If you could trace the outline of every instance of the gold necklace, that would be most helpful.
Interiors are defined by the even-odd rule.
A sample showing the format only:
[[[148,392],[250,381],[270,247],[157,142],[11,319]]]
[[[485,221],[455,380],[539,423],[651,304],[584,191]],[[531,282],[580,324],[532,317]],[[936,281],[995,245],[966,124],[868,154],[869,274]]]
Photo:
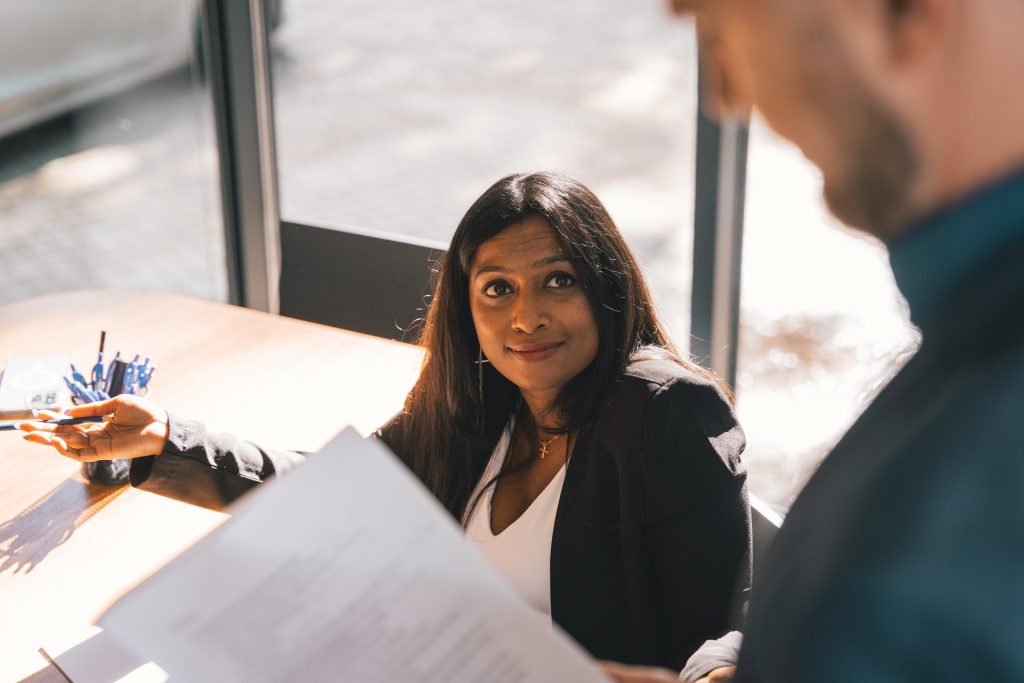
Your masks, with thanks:
[[[548,454],[549,448],[551,443],[561,435],[556,435],[545,441],[543,440],[539,440],[540,446],[539,457],[542,461]]]

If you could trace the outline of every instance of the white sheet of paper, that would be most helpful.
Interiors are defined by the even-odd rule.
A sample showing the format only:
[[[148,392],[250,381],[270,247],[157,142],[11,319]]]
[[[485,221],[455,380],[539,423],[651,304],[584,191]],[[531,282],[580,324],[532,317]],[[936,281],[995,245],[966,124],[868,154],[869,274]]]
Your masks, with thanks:
[[[350,681],[362,683],[537,683],[554,681],[605,682],[580,647],[551,625],[550,618],[531,610],[462,537],[461,531],[442,507],[382,444],[348,429],[295,471],[247,496],[233,509],[234,517],[117,602],[98,622],[144,659],[156,661],[176,681]]]
[[[55,663],[66,677],[74,683],[165,683],[168,679],[167,674],[153,663],[139,657],[99,627],[93,626],[76,633],[60,636],[45,644],[41,649],[47,658]]]

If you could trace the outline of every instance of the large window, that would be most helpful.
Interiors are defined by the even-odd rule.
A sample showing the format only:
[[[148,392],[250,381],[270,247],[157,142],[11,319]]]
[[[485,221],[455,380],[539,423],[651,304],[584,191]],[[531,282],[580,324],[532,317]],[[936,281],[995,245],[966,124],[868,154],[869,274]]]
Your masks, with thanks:
[[[214,299],[226,297],[226,276],[214,140],[208,99],[193,55],[199,29],[198,4],[190,0],[97,0],[93,2],[7,2],[0,28],[0,287],[5,302],[56,291],[100,287],[168,290]]]
[[[513,171],[558,170],[578,178],[601,196],[650,276],[658,304],[684,348],[688,329],[696,90],[696,54],[693,27],[669,20],[661,3],[590,0],[586,2],[440,0],[428,3],[405,0],[290,0],[284,8],[285,21],[273,39],[275,109],[282,219],[341,230],[395,234],[446,243],[469,204],[491,183]]]
[[[510,172],[560,170],[588,184],[604,200],[644,267],[675,342],[688,348],[696,117],[696,52],[693,26],[668,19],[661,2],[623,3],[619,0],[484,2],[473,0],[266,0],[267,23],[271,28],[281,219],[293,224],[445,245],[468,205],[491,183]],[[215,299],[227,297],[227,276],[211,106],[195,51],[200,23],[195,0],[98,0],[94,2],[13,3],[0,27],[0,285],[5,301],[68,289],[103,287],[170,290]],[[881,246],[836,224],[822,204],[819,177],[798,152],[754,121],[750,137],[737,387],[739,413],[749,438],[747,458],[753,489],[771,502],[786,505],[818,461],[916,344]],[[342,253],[379,281],[372,254]],[[365,300],[369,281],[344,294]],[[348,267],[329,253],[324,260],[335,271]],[[297,279],[313,282],[316,273],[302,271]],[[419,273],[405,273],[417,287]]]
[[[771,133],[762,121],[754,119],[750,137],[741,298],[741,323],[737,380],[739,415],[748,436],[747,462],[753,491],[773,504],[787,505],[825,454],[850,425],[880,387],[895,373],[916,345],[917,335],[908,322],[903,301],[895,287],[883,245],[840,224],[829,214],[822,198],[820,174],[794,147]]]

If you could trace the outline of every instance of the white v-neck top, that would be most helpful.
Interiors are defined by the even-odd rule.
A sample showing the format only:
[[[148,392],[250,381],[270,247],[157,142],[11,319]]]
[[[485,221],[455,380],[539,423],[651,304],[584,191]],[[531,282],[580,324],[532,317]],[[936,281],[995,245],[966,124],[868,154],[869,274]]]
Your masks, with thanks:
[[[495,486],[490,485],[480,498],[465,524],[465,536],[492,564],[516,590],[526,603],[541,612],[550,615],[550,557],[554,522],[566,471],[565,464],[518,519],[496,536],[492,531],[491,522],[492,498]],[[509,445],[513,424],[511,420],[495,448],[487,467],[470,500],[475,500],[483,486],[500,473]]]

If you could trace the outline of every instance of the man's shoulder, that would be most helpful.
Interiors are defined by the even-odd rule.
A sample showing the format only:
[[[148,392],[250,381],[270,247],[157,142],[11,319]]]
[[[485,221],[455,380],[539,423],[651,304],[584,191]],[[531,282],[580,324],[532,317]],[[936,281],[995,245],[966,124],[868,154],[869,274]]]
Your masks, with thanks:
[[[887,623],[885,614],[901,614],[909,621],[901,636],[907,649],[926,650],[911,632],[927,620],[948,620],[993,637],[1024,635],[1022,620],[1005,621],[1003,630],[985,625],[995,608],[1011,597],[1013,584],[1006,582],[1024,562],[1024,456],[1024,420],[1019,419],[1019,399],[1024,393],[1024,344],[1009,344],[1003,339],[977,348],[954,363],[942,355],[915,359],[895,378],[824,461],[794,503],[763,567],[751,612],[754,636],[749,643],[760,657],[783,646],[775,636],[796,623],[817,624],[815,631],[801,634],[830,652],[842,639],[829,637],[829,627],[845,633],[858,632],[871,647],[879,646]]]
[[[988,515],[997,507],[1014,508],[1024,515],[1024,496],[1006,495],[1024,485],[1024,422],[1020,415],[1020,399],[1024,394],[1024,342],[996,349],[981,343],[968,355],[953,363],[951,358],[914,359],[866,411],[824,461],[798,498],[792,512],[818,519],[827,519],[866,531],[870,526],[891,540],[904,533],[903,543],[911,543],[927,529],[956,524],[956,520]],[[880,541],[868,533],[848,538],[839,546],[848,548],[856,537],[875,548]],[[913,367],[919,359],[927,367]]]

